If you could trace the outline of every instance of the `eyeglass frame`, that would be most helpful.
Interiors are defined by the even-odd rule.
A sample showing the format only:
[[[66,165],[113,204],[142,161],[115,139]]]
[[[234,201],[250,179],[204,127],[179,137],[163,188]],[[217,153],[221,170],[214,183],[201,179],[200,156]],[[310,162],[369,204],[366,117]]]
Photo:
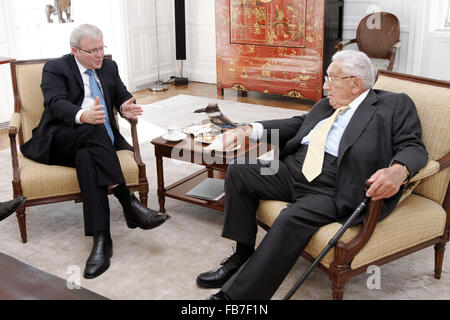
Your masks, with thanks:
[[[104,45],[104,46],[100,48],[96,48],[92,50],[86,50],[79,47],[74,47],[80,50],[89,54],[90,55],[96,54],[100,52],[104,52],[105,49],[107,49],[107,46]]]
[[[352,76],[336,77],[332,77],[326,76],[324,77],[325,81],[326,82],[327,82],[331,85],[332,85],[334,81],[335,82],[339,80],[351,78],[355,78],[359,76]]]

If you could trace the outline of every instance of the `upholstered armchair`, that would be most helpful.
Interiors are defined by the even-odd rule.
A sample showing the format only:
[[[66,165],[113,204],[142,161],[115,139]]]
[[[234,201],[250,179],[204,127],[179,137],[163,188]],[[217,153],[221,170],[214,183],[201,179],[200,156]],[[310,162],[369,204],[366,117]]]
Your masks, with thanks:
[[[400,24],[398,18],[393,14],[385,12],[377,12],[368,15],[361,20],[357,29],[356,39],[344,40],[335,45],[338,51],[342,50],[345,46],[353,43],[357,44],[359,50],[367,54],[374,66],[375,74],[379,70],[385,70],[392,71],[394,66],[396,53],[402,43],[399,41],[400,35]]]
[[[450,170],[450,107],[450,83],[385,71],[380,71],[375,88],[404,93],[410,96],[416,105],[423,129],[423,141],[429,154],[429,160],[426,166],[413,177],[405,188],[399,203],[394,211],[386,218],[378,222],[379,208],[374,201],[369,201],[368,209],[363,224],[347,229],[336,246],[328,252],[319,265],[320,269],[328,273],[332,286],[332,299],[342,299],[345,285],[350,278],[366,271],[369,266],[374,265],[379,266],[427,247],[434,245],[435,253],[435,264],[434,277],[440,280],[446,242],[449,242],[450,216],[450,190],[449,186]],[[336,222],[318,229],[303,252],[304,257],[313,260],[318,256],[342,225]],[[257,216],[259,224],[267,230],[287,203],[276,201],[260,201]]]
[[[27,199],[23,206],[17,211],[17,215],[22,241],[27,242],[26,218],[25,211],[27,207],[71,200],[81,203],[82,199],[75,169],[70,167],[47,165],[35,162],[23,156],[18,147],[27,141],[32,137],[32,129],[38,125],[43,111],[43,96],[40,86],[43,67],[47,59],[41,60],[24,60],[11,63],[11,71],[14,95],[14,112],[10,122],[9,133],[13,172],[13,197],[25,196]],[[147,206],[148,185],[145,166],[141,159],[136,126],[138,121],[130,121],[134,152],[126,150],[118,151],[118,155],[127,186],[132,190],[139,192],[141,202]]]

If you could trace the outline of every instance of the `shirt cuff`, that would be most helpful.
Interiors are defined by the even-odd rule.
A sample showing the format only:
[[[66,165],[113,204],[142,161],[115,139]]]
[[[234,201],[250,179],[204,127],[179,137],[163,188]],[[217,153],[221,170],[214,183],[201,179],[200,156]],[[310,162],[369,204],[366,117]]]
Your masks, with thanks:
[[[81,116],[84,111],[86,111],[86,109],[80,109],[77,113],[75,119],[75,123],[77,124],[81,124]]]
[[[249,138],[253,140],[258,140],[262,137],[264,129],[263,125],[260,123],[249,123],[251,124],[253,129],[252,130],[251,134],[250,134]]]

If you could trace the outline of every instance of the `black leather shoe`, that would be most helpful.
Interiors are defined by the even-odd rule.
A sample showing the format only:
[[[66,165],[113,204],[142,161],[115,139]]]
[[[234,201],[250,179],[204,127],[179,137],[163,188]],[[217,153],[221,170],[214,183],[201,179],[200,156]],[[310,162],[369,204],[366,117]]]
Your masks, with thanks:
[[[1,221],[9,216],[22,206],[22,204],[26,201],[26,197],[20,197],[8,201],[6,202],[0,203],[0,221]]]
[[[170,216],[166,214],[157,212],[146,207],[141,204],[137,198],[132,194],[129,199],[123,200],[119,200],[122,205],[124,212],[124,216],[128,227],[133,229],[138,227],[144,230],[152,229],[158,227],[170,218]]]
[[[235,252],[233,255],[223,261],[220,266],[210,271],[201,274],[197,277],[196,281],[199,286],[209,288],[220,288],[235,274],[245,261],[243,261]]]
[[[113,249],[112,240],[109,233],[105,232],[100,232],[94,236],[94,243],[93,248],[89,257],[87,261],[84,273],[84,277],[88,279],[92,279],[100,275],[108,269],[110,265],[110,258],[113,254]]]
[[[220,291],[219,292],[213,295],[212,295],[207,299],[205,300],[231,300],[224,292]]]

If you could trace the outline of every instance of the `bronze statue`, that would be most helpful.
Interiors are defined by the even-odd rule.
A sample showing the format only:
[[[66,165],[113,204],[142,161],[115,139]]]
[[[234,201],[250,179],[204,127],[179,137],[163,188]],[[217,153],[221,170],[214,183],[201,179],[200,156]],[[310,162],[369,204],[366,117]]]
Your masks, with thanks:
[[[220,128],[234,128],[240,125],[238,125],[234,123],[227,117],[223,114],[219,108],[218,104],[208,104],[206,108],[199,109],[194,111],[194,113],[201,113],[205,112],[208,116],[210,121],[212,123]]]
[[[55,0],[54,2],[54,6],[50,5],[46,5],[45,10],[46,15],[48,24],[49,23],[53,23],[53,20],[51,18],[52,15],[56,15],[58,16],[58,20],[60,23],[73,22],[71,18],[71,0]],[[63,18],[63,12],[65,13],[66,19]]]

